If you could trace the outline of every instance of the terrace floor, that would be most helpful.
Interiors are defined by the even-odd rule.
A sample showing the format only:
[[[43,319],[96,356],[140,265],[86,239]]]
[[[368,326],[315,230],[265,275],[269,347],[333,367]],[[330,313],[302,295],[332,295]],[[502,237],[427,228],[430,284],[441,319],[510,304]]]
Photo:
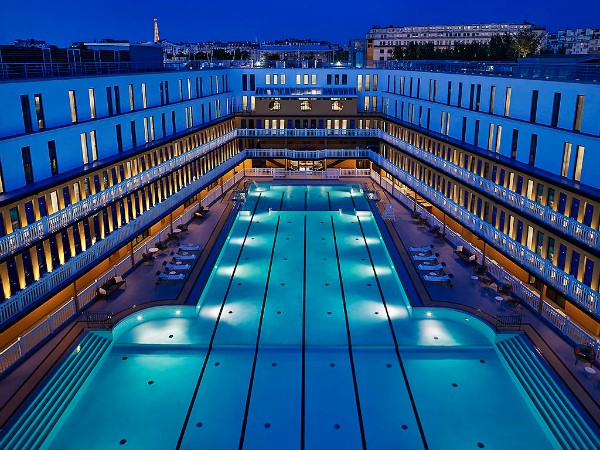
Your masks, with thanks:
[[[410,213],[401,204],[381,191],[382,201],[393,203],[395,208],[395,221],[385,221],[390,236],[398,251],[392,257],[403,262],[419,296],[424,306],[443,306],[464,309],[479,316],[493,324],[496,315],[511,314],[523,314],[524,322],[523,332],[532,340],[538,351],[586,408],[594,420],[600,421],[600,369],[592,376],[585,372],[583,363],[575,364],[572,345],[565,340],[540,317],[523,306],[517,307],[516,311],[497,301],[495,291],[472,279],[473,270],[454,255],[452,246],[447,243],[434,242],[433,235],[410,218]],[[167,304],[195,303],[203,286],[203,282],[195,283],[197,279],[206,280],[216,256],[212,250],[220,236],[234,206],[229,193],[210,207],[210,213],[205,219],[190,222],[188,233],[182,233],[180,244],[199,245],[203,248],[185,283],[156,284],[157,279],[156,272],[164,269],[162,262],[171,260],[170,252],[177,251],[177,244],[172,244],[167,252],[158,255],[155,262],[138,265],[127,274],[125,287],[117,292],[107,301],[98,301],[85,311],[109,312],[113,313],[113,323],[135,311],[149,307]],[[17,367],[0,380],[0,429],[2,427],[39,383],[68,353],[87,327],[84,313],[77,320],[67,326]],[[439,260],[446,263],[445,272],[454,274],[453,287],[423,283],[406,249],[411,246],[425,246],[433,243]],[[344,179],[342,183],[365,183],[365,179]],[[295,183],[307,183],[303,180]]]

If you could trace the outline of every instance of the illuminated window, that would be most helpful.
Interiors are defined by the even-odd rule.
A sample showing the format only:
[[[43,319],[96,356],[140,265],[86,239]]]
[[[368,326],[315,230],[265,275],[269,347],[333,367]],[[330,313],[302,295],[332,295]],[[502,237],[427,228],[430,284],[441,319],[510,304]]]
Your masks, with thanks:
[[[285,74],[281,74],[280,79],[281,84],[284,85],[286,84],[286,76]]]
[[[269,103],[269,110],[272,111],[277,111],[281,110],[281,104],[279,100],[274,100]]]
[[[370,76],[371,75],[367,74],[365,76],[365,90],[368,91],[370,90]]]
[[[489,113],[492,114],[494,113],[494,109],[495,97],[496,88],[495,86],[491,86],[490,92],[489,109]]]
[[[302,75],[298,74],[296,76],[296,85],[300,85],[301,83],[301,76]]]
[[[129,98],[130,110],[132,111],[135,109],[134,92],[133,84],[129,84]]]
[[[80,139],[81,143],[82,153],[83,164],[88,164],[89,162],[88,149],[86,132],[80,134]]]
[[[312,106],[310,102],[306,100],[300,102],[300,110],[303,111],[310,111],[312,110]]]
[[[362,91],[363,85],[363,77],[360,73],[358,76],[357,85],[357,91],[360,92]]]
[[[147,108],[147,97],[146,84],[144,83],[142,83],[142,94],[143,108]],[[167,103],[168,101],[168,93],[167,94]],[[167,87],[167,92],[168,92],[168,88]]]
[[[573,176],[574,181],[580,181],[584,155],[585,147],[580,145],[579,144],[576,148],[576,153],[575,168]]]
[[[278,79],[278,74],[274,74],[273,77],[273,84],[277,85],[279,80]]]
[[[582,95],[578,95],[577,97],[575,115],[573,129],[575,131],[580,131],[581,128],[582,114],[584,103],[584,96]],[[36,111],[37,109],[37,102],[36,104]]]
[[[498,152],[500,151],[501,138],[502,134],[502,126],[500,125],[497,126],[496,142],[495,147],[495,151]]]
[[[507,87],[506,90],[505,101],[504,116],[507,117],[509,116],[511,100],[512,87]]]
[[[38,125],[38,129],[41,130],[45,128],[45,122],[43,108],[42,99],[41,94],[34,94],[34,99],[36,114],[37,121]]]
[[[377,91],[378,89],[378,75],[376,74],[374,75],[373,76],[373,91]]]
[[[265,77],[265,83],[266,85],[270,85],[271,83],[271,76],[270,74],[266,74]]]
[[[308,74],[304,74],[303,79],[303,83],[304,85],[308,85],[309,83],[309,76]]]
[[[561,168],[561,176],[566,177],[568,176],[569,167],[572,144],[568,142],[565,142],[564,147],[562,163]]]
[[[75,91],[73,90],[69,90],[69,99],[70,103],[71,117],[72,123],[76,123],[78,119],[77,113],[76,100]]]
[[[88,93],[89,93],[90,111],[90,115],[92,119],[96,118],[96,114],[95,95],[94,90],[93,88],[89,88]]]
[[[94,130],[90,131],[90,136],[92,155],[92,160],[95,161],[98,159],[97,142],[96,136],[96,132],[97,131]]]
[[[341,101],[337,100],[335,100],[334,102],[333,100],[331,107],[332,111],[342,111],[343,109],[343,104]]]
[[[317,83],[317,78],[316,74],[312,74],[311,77],[311,83],[312,85],[316,85]]]

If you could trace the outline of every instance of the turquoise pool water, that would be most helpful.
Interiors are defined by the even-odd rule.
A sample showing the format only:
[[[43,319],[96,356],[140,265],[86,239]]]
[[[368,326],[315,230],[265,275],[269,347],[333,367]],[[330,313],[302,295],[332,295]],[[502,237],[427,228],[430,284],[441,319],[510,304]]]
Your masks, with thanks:
[[[256,185],[235,221],[197,306],[157,308],[130,317],[114,329],[112,346],[44,437],[41,449],[254,449],[259,450],[316,449],[549,449],[562,447],[496,350],[494,334],[485,324],[461,312],[411,309],[368,204],[357,185],[299,186]]]

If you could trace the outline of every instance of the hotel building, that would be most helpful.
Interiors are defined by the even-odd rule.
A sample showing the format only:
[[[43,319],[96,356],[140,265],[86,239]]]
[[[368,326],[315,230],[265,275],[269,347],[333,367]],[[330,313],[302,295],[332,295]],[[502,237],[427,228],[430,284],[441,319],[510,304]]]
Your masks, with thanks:
[[[596,339],[600,331],[599,287],[600,279],[600,179],[595,171],[600,165],[600,85],[594,83],[433,72],[374,69],[223,69],[10,79],[0,82],[0,301],[1,347],[24,355],[33,345],[14,347],[30,329],[40,333],[38,341],[94,301],[92,286],[119,262],[130,259],[134,264],[147,238],[212,192],[230,187],[232,178],[254,173],[288,174],[292,171],[319,171],[338,178],[344,169],[360,169],[393,195],[414,201],[445,224],[447,228],[512,276],[514,290],[535,310],[575,340]],[[19,356],[3,351],[3,371]],[[452,35],[440,39],[454,42]]]

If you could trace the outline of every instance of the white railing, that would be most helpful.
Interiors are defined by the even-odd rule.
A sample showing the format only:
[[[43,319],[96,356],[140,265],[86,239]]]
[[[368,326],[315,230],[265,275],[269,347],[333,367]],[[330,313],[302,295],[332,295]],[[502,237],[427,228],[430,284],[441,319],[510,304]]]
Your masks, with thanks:
[[[36,325],[5,348],[0,353],[0,374],[16,363],[32,349],[49,336],[59,327],[73,317],[96,297],[97,289],[114,276],[122,276],[142,259],[140,254],[148,252],[148,248],[153,247],[159,241],[163,240],[173,227],[190,222],[193,214],[197,209],[199,204],[193,206],[154,235],[130,255],[122,260],[89,285],[79,292],[41,322]],[[244,170],[234,175],[223,183],[223,188],[219,186],[211,191],[201,202],[203,206],[210,206],[217,198],[213,194],[218,192],[222,194],[244,177]],[[211,201],[205,201],[209,196],[214,199]]]
[[[329,137],[333,136],[356,137],[369,137],[378,138],[380,134],[380,130],[375,128],[355,129],[295,129],[282,128],[278,129],[236,129],[238,137],[271,137],[275,136],[296,137]]]
[[[592,344],[598,353],[600,351],[600,342],[593,336],[571,321],[563,312],[556,309],[540,298],[539,294],[526,286],[518,279],[504,269],[495,261],[486,256],[485,263],[487,269],[494,278],[510,284],[513,292],[531,306],[532,310],[537,311],[545,318],[559,331],[578,344]],[[415,206],[414,200],[388,180],[382,177],[374,171],[370,171],[371,178],[407,208],[412,210]],[[483,256],[481,251],[448,227],[445,227],[445,237],[455,246],[462,245],[478,256],[478,261],[483,261]],[[417,204],[415,209],[433,225],[445,226],[442,221]]]
[[[335,149],[313,150],[301,150],[279,149],[245,149],[247,156],[254,158],[282,158],[289,159],[312,160],[331,159],[354,158],[369,158],[369,149]]]
[[[438,191],[396,166],[379,154],[372,152],[370,159],[399,181],[428,200],[438,208],[479,236],[494,244],[496,248],[515,260],[520,262],[530,271],[595,315],[599,315],[598,305],[599,293],[593,290],[572,276],[561,270],[550,262],[521,244],[515,241],[485,221],[448,198]]]
[[[329,169],[325,171],[314,171],[310,170],[306,171],[286,171],[280,168],[247,168],[245,171],[245,176],[250,177],[270,177],[275,179],[280,178],[307,179],[328,179],[353,178],[369,176],[370,172],[370,169]]]
[[[0,258],[7,256],[61,229],[89,215],[111,203],[139,189],[211,151],[235,139],[238,133],[234,130],[179,155],[171,159],[107,188],[76,203],[70,205],[56,212],[22,228],[16,230],[12,233],[0,239]]]
[[[39,280],[28,286],[0,304],[0,324],[5,322],[28,306],[34,303],[47,293],[81,271],[94,265],[97,261],[118,248],[131,239],[152,223],[167,210],[175,207],[182,203],[188,197],[212,180],[219,177],[231,170],[245,159],[245,152],[240,152],[214,169],[199,178],[129,222],[116,230],[81,253],[66,261],[54,270],[43,275]]]
[[[431,166],[439,169],[466,183],[483,191],[491,196],[512,206],[560,232],[571,236],[580,242],[593,248],[600,249],[600,231],[596,230],[558,212],[547,206],[542,205],[526,197],[516,193],[468,170],[452,163],[432,153],[411,144],[382,130],[379,137],[384,141],[418,158]]]

